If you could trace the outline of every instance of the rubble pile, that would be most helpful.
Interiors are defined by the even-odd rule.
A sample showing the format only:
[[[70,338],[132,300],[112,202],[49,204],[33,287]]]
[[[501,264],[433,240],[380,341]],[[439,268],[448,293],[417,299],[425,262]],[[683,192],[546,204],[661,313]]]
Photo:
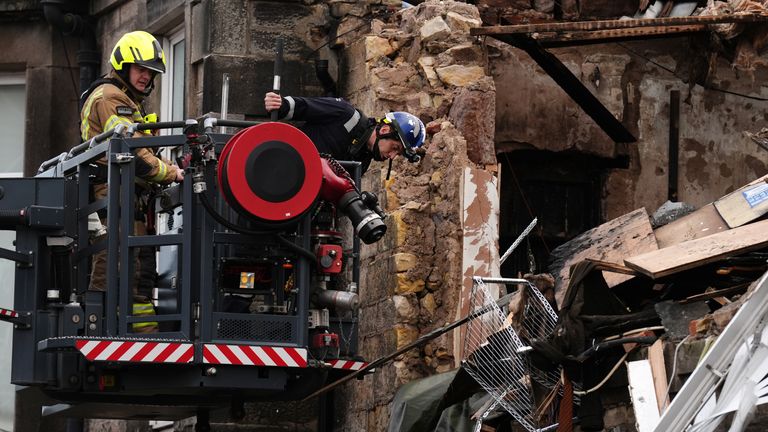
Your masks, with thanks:
[[[633,395],[643,383],[655,390],[658,408],[654,407],[657,420],[665,401],[673,400],[674,395],[696,364],[690,357],[697,358],[726,327],[757,286],[756,282],[768,269],[768,221],[763,217],[768,211],[768,175],[757,179],[709,204],[692,211],[685,206],[667,203],[651,218],[644,209],[637,210],[588,231],[552,251],[549,270],[554,277],[557,303],[560,309],[557,328],[547,340],[529,341],[536,351],[551,361],[562,365],[566,375],[585,388],[591,388],[608,374],[604,363],[614,364],[618,358],[647,363],[656,367],[649,372],[652,381],[646,384],[630,368],[621,378],[617,372],[602,389],[583,396],[581,402],[590,414],[611,406],[601,399],[617,388],[630,389],[624,401],[613,399],[616,404],[632,405],[638,423],[647,417]],[[597,349],[603,341],[618,339],[643,341]],[[687,367],[677,367],[679,345],[688,347],[679,363],[688,363]],[[607,428],[615,426],[600,422],[592,424]]]
[[[547,274],[523,276],[534,284],[518,289],[503,326],[488,334],[484,343],[464,354],[462,368],[476,374],[485,371],[497,382],[479,380],[484,390],[501,397],[514,387],[517,403],[503,404],[505,409],[471,405],[475,420],[486,417],[486,431],[513,421],[525,427],[519,430],[544,427],[576,416],[581,431],[637,429],[653,430],[670,406],[710,349],[733,355],[731,350],[716,347],[720,334],[736,332],[728,325],[759,288],[758,282],[768,269],[768,176],[763,176],[707,205],[696,209],[687,204],[667,202],[651,216],[641,208],[585,232],[552,251]],[[541,312],[549,303],[557,312],[557,323],[543,332]],[[743,355],[740,361],[758,365],[762,357]],[[724,414],[710,409],[705,415],[720,421]],[[740,368],[735,366],[731,382],[747,379],[739,375]],[[740,396],[730,392],[727,400],[717,402],[726,406]],[[753,342],[738,340],[736,346],[756,346]],[[739,329],[743,335],[752,335],[756,329]],[[715,359],[725,362],[724,354],[712,353]],[[514,342],[502,342],[511,330]],[[487,357],[483,365],[475,361],[481,354]],[[677,400],[676,414],[686,404]],[[517,369],[503,368],[504,364],[518,364]],[[562,425],[558,430],[570,431],[574,428]],[[501,362],[488,367],[489,359]],[[749,405],[749,396],[738,402]],[[742,315],[737,328],[746,322]],[[521,365],[528,365],[521,377]],[[529,404],[519,402],[530,397]]]

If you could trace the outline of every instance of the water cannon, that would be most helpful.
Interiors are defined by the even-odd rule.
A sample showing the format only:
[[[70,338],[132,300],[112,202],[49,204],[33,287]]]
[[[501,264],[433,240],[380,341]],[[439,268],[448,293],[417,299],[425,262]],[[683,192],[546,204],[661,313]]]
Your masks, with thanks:
[[[385,216],[374,193],[360,192],[346,170],[336,161],[331,158],[322,158],[311,140],[300,130],[286,123],[270,122],[243,129],[228,141],[221,153],[217,172],[219,189],[228,203],[237,213],[263,229],[279,229],[292,225],[313,206],[318,197],[333,204],[351,220],[357,236],[367,245],[379,241],[386,232]]]
[[[323,185],[320,192],[320,197],[326,201],[333,203],[344,214],[349,218],[353,225],[356,234],[365,244],[371,244],[381,239],[386,232],[387,227],[383,220],[386,216],[379,205],[377,196],[369,191],[360,192],[355,186],[347,171],[336,161],[330,158],[322,159],[323,167]]]

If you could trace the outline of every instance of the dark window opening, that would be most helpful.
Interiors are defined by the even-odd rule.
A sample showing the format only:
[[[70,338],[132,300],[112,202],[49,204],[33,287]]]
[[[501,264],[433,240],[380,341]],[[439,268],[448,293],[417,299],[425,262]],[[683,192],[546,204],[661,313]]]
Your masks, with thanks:
[[[587,230],[598,225],[601,221],[600,200],[606,160],[579,153],[556,153],[543,151],[523,150],[498,155],[501,166],[500,205],[500,254],[504,253],[534,218],[539,218],[536,227],[505,261],[501,268],[501,275],[505,277],[515,277],[529,272],[533,264],[536,273],[546,272],[550,251]]]

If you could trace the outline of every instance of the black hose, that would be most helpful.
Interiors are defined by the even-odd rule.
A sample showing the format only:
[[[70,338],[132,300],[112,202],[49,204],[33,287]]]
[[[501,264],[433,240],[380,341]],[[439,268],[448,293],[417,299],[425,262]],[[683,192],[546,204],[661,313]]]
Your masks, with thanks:
[[[274,233],[275,238],[285,246],[300,255],[302,255],[308,260],[311,265],[316,265],[318,259],[316,255],[310,251],[294,243],[277,233]]]
[[[0,229],[15,230],[17,226],[29,225],[28,208],[21,208],[19,209],[6,209],[0,210]]]
[[[277,233],[270,231],[257,231],[248,229],[234,224],[218,213],[213,207],[205,191],[199,194],[201,202],[208,213],[215,221],[229,229],[243,234],[252,235],[271,235],[287,248],[298,254],[303,256],[309,260],[310,264],[315,265],[317,261],[317,256],[310,251],[294,243]]]
[[[582,353],[577,358],[578,361],[583,361],[595,354],[599,351],[603,350],[627,343],[636,343],[645,345],[649,345],[653,343],[657,340],[657,336],[639,336],[637,337],[629,337],[611,340],[600,343],[591,347]]]
[[[245,228],[232,223],[214,209],[208,197],[206,191],[198,194],[203,205],[203,206],[209,214],[215,221],[229,229],[243,234],[254,235],[269,235],[274,233],[267,231],[256,231]]]

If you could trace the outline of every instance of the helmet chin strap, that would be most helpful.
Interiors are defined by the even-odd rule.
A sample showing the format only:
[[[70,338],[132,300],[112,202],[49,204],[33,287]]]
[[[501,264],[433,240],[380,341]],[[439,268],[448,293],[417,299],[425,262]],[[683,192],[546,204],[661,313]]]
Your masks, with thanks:
[[[380,135],[379,131],[382,125],[378,125],[375,129],[376,137],[373,146],[372,152],[374,160],[379,161],[385,161],[380,152],[379,144],[379,140],[383,138],[385,139],[394,137],[397,138],[396,134],[391,133],[384,135]],[[390,180],[390,175],[391,173],[393,160],[389,159],[388,169],[387,171],[386,180]]]
[[[380,139],[385,139],[389,137],[389,134],[385,135],[380,135],[380,129],[382,125],[377,125],[375,129],[375,133],[376,137],[375,142],[374,140],[372,151],[373,159],[377,161],[383,161],[385,160],[381,154],[379,144]]]

